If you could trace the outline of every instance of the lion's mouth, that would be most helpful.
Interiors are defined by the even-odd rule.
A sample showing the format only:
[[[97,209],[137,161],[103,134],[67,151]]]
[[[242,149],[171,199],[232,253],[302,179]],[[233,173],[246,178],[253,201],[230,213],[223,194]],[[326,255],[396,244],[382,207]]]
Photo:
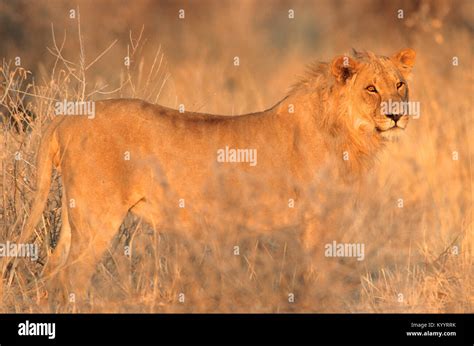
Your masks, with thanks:
[[[405,129],[399,126],[395,125],[387,129],[381,129],[377,127],[376,129],[377,131],[384,140],[395,142],[398,141]]]
[[[402,132],[406,128],[408,120],[405,116],[400,117],[402,118],[396,119],[385,119],[382,121],[375,121],[376,129],[379,133],[390,132]]]
[[[391,131],[396,131],[400,130],[402,131],[406,128],[401,127],[397,125],[393,125],[393,126],[386,129],[380,128],[381,127],[376,127],[376,130],[380,133]]]
[[[401,126],[398,121],[397,123],[392,122],[393,126],[392,124],[390,127],[385,128],[380,126],[376,126],[376,128],[377,132],[381,133],[389,131],[404,131],[406,126]]]

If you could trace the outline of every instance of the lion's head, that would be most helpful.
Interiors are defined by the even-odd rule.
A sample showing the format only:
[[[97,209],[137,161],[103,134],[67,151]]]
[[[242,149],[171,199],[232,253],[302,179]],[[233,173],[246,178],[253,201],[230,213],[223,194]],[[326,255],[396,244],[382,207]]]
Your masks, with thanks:
[[[408,122],[408,96],[409,92],[407,80],[415,60],[415,52],[411,49],[404,49],[390,57],[378,56],[370,52],[361,53],[354,51],[353,57],[343,56],[336,57],[331,63],[330,70],[336,81],[335,87],[339,89],[346,97],[346,105],[351,119],[355,128],[376,133],[384,139],[396,139],[406,127]]]

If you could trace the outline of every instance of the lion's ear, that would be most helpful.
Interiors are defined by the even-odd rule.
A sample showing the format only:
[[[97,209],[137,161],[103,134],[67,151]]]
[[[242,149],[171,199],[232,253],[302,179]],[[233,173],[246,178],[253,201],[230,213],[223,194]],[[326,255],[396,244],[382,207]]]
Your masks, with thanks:
[[[408,76],[411,71],[412,67],[414,66],[416,54],[414,50],[409,48],[406,48],[395,54],[391,57],[392,61],[396,64],[402,73],[405,77]]]
[[[338,82],[343,83],[349,78],[355,74],[359,69],[360,63],[353,59],[347,56],[339,56],[334,59],[331,65],[331,71],[334,76]]]

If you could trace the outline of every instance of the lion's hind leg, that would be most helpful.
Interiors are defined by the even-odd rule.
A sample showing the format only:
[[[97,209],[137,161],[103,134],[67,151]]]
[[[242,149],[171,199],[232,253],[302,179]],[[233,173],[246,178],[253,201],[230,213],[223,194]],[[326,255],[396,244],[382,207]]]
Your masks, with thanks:
[[[70,247],[66,261],[59,269],[59,273],[56,277],[55,284],[61,286],[59,299],[66,305],[66,310],[76,311],[82,308],[84,303],[88,303],[88,291],[91,285],[91,280],[97,266],[110,245],[113,238],[116,234],[127,212],[127,208],[117,208],[115,212],[100,213],[97,211],[89,210],[79,211],[80,207],[69,209],[68,216],[70,220]]]
[[[64,281],[62,277],[63,268],[67,260],[71,244],[71,228],[69,218],[68,204],[65,191],[63,190],[61,214],[62,223],[60,232],[58,238],[57,245],[49,256],[45,267],[43,271],[42,276],[47,292],[49,306],[42,304],[44,309],[51,311],[55,310],[54,304],[57,299],[61,303],[66,302],[66,297],[62,295],[61,284],[62,286]]]

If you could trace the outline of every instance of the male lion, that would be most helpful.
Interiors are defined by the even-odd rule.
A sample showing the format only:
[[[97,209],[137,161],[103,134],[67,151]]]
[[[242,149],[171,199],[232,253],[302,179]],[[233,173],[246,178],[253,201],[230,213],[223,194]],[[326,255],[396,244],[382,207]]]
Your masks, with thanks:
[[[210,220],[218,214],[247,211],[246,226],[260,231],[271,230],[273,226],[295,222],[299,214],[286,205],[292,198],[298,205],[305,195],[305,189],[325,162],[332,158],[338,161],[342,172],[356,174],[366,169],[383,143],[404,131],[408,121],[408,114],[382,112],[382,103],[386,101],[399,102],[408,100],[407,77],[414,63],[415,51],[406,48],[391,57],[377,56],[369,52],[337,57],[330,63],[317,63],[283,100],[270,109],[261,112],[236,116],[222,116],[179,111],[137,100],[119,99],[96,102],[96,114],[94,119],[83,116],[60,116],[51,123],[42,140],[37,159],[37,190],[30,217],[19,242],[24,242],[29,238],[41,215],[49,192],[53,166],[62,174],[62,228],[57,246],[47,263],[44,275],[49,283],[62,282],[67,286],[62,288],[63,296],[74,292],[77,298],[84,296],[95,268],[116,233],[126,214],[130,211],[157,229],[171,224],[176,229],[188,234],[199,233],[198,220]],[[254,198],[240,198],[240,193],[251,185]]]

